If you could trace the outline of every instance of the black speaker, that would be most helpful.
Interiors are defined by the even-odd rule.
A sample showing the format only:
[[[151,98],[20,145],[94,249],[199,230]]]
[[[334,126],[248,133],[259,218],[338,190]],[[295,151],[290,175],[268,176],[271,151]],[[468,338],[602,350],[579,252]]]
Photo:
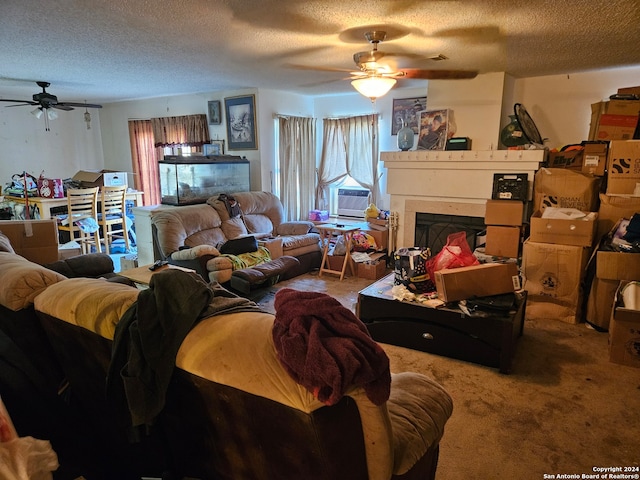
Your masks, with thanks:
[[[471,139],[467,137],[453,137],[447,140],[445,150],[471,150]]]

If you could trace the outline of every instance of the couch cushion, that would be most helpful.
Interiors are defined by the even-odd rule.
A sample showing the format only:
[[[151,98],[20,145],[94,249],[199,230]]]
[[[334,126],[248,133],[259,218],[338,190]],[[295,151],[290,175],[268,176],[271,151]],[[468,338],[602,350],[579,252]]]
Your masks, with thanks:
[[[137,299],[139,292],[137,288],[122,284],[110,282],[100,279],[75,278],[66,280],[53,285],[36,297],[34,304],[36,311],[44,313],[71,324],[85,328],[108,339],[113,339],[115,328],[121,317]]]
[[[16,311],[26,308],[32,304],[37,296],[47,288],[59,282],[66,280],[65,276],[34,263],[14,253],[0,252],[0,294],[0,304],[9,309]]]
[[[393,429],[394,453],[394,474],[401,475],[407,472],[425,453],[429,447],[437,443],[443,435],[445,424],[452,413],[453,405],[451,397],[437,382],[421,374],[410,372],[406,372],[392,375],[392,385],[391,394],[387,405]]]
[[[156,240],[164,259],[177,250],[181,247],[186,246],[193,247],[205,244],[215,246],[227,240],[221,228],[222,221],[216,211],[210,205],[204,204],[175,207],[161,207],[151,212],[151,220],[156,229]]]

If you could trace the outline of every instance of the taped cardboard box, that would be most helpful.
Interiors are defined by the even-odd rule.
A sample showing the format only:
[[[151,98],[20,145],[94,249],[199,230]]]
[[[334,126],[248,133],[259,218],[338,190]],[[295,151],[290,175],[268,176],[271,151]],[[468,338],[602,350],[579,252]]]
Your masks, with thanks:
[[[127,173],[108,170],[91,171],[81,170],[76,173],[72,178],[72,180],[79,182],[83,187],[88,188],[104,186],[127,186]]]
[[[587,174],[599,176],[604,176],[606,172],[608,149],[608,142],[583,142],[584,146],[582,168],[582,172]]]
[[[573,150],[549,152],[547,162],[548,166],[552,168],[563,168],[572,169],[580,171],[582,170],[583,162],[583,149],[578,150]]]
[[[609,147],[607,171],[607,184],[606,195],[634,195],[637,187],[640,183],[640,140],[628,140],[626,141],[612,141]]]
[[[628,100],[610,100],[591,104],[591,121],[589,133],[589,140],[608,140],[629,139],[633,137],[633,131],[631,131],[629,137],[629,128],[618,124],[625,123],[637,122],[640,111],[640,101]]]
[[[543,218],[541,211],[536,211],[530,220],[530,235],[529,239],[534,242],[592,247],[594,243],[594,239],[596,228],[597,212],[585,213],[584,217],[572,219],[552,218]]]
[[[522,265],[524,281],[523,288],[528,292],[526,312],[527,319],[555,319],[568,323],[575,324],[580,323],[582,316],[583,286],[582,284],[589,255],[590,249],[585,247],[532,242],[528,240],[523,243],[523,256]]]
[[[521,284],[517,265],[510,263],[489,263],[477,265],[436,271],[434,275],[434,281],[439,298],[445,302],[451,302],[476,297],[480,297],[503,294],[513,292],[521,288]]]
[[[523,219],[524,205],[522,201],[504,200],[487,200],[485,208],[485,225],[519,226],[523,224]]]
[[[7,236],[15,252],[19,255],[35,263],[42,264],[52,263],[58,260],[59,255],[58,248],[58,233],[56,219],[50,219],[48,220],[28,220],[18,221],[14,220],[0,221],[0,232]]]
[[[598,210],[598,196],[602,178],[571,170],[555,168],[542,168],[535,174],[534,195],[534,210],[543,210],[548,207],[571,208],[589,212]]]
[[[386,272],[386,255],[383,253],[375,253],[369,255],[371,260],[364,262],[357,262],[357,277],[365,279],[376,280],[383,277]]]
[[[611,317],[609,333],[609,359],[611,362],[640,368],[640,310],[627,308],[623,305],[621,292],[628,282],[622,281],[619,285],[615,295],[614,307],[611,312]]]

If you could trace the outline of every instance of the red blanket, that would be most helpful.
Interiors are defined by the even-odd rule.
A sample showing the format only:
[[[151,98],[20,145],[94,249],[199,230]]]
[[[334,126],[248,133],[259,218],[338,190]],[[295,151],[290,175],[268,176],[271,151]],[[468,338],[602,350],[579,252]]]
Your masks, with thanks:
[[[389,399],[391,380],[388,357],[384,351],[370,336],[364,324],[348,309],[341,305],[339,301],[323,293],[298,291],[286,288],[278,291],[275,297],[276,314],[272,334],[279,360],[295,381],[306,388],[319,400],[328,405],[336,404],[348,389],[354,386],[363,387],[368,398],[378,406]]]

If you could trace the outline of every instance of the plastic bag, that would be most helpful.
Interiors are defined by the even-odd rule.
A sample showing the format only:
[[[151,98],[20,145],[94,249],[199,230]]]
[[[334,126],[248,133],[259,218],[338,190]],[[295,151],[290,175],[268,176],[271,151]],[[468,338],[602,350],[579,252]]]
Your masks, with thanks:
[[[36,439],[32,437],[18,437],[15,429],[1,399],[0,400],[0,480],[49,480],[53,478],[52,472],[56,470],[59,466],[57,455],[53,450],[49,441]]]
[[[427,261],[426,268],[430,278],[434,278],[434,272],[445,269],[457,268],[467,266],[476,265],[480,263],[478,259],[474,256],[466,239],[466,232],[462,231],[448,235],[446,244],[439,253],[434,256]]]

